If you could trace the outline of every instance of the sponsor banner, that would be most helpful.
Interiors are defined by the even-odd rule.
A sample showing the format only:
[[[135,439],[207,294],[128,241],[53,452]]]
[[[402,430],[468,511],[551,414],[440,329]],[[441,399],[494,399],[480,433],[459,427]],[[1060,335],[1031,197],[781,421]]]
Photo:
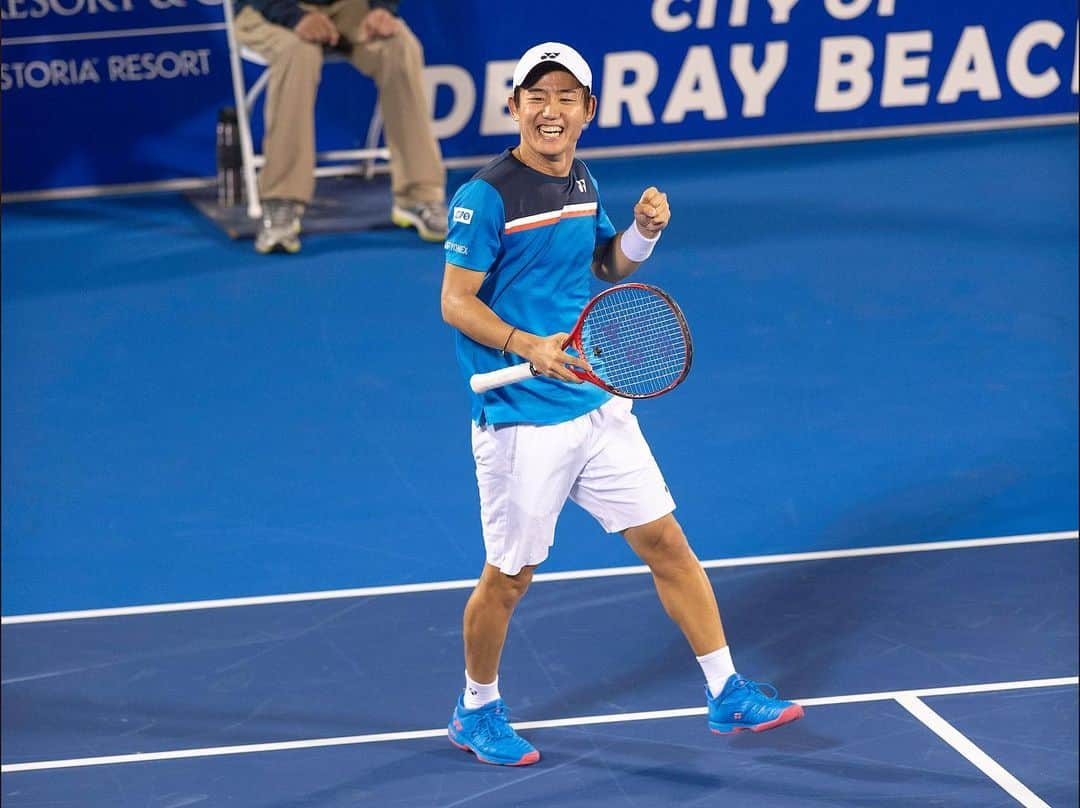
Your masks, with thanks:
[[[222,23],[221,0],[3,0],[0,6],[5,40],[30,36],[67,36],[127,29],[162,28],[203,23]]]
[[[447,158],[492,155],[516,140],[506,105],[515,60],[529,46],[548,39],[570,41],[592,65],[599,112],[582,140],[582,147],[599,148],[852,131],[861,129],[1077,114],[1077,6],[1067,0],[1030,0],[1024,3],[923,0],[635,0],[631,2],[547,0],[540,16],[521,26],[493,15],[502,6],[477,0],[437,3],[402,0],[401,13],[424,44],[435,129]],[[0,0],[3,20],[3,188],[6,192],[208,176],[214,172],[214,123],[220,107],[233,104],[220,0]],[[375,99],[374,85],[343,64],[325,68],[317,115],[319,149],[352,149],[362,144]],[[256,109],[255,138],[262,132]]]
[[[497,35],[492,24],[490,39],[475,27],[456,34],[456,58],[431,80],[444,102],[436,111],[448,153],[492,153],[515,129],[504,106],[516,56],[539,40],[570,38],[569,32],[604,32],[571,41],[592,66],[599,113],[582,144],[592,147],[704,140],[1070,113],[1077,111],[1077,6],[1067,0],[1035,0],[1023,3],[923,0],[658,0],[620,4],[599,12],[594,4],[564,4],[564,21],[545,27],[544,21]],[[474,41],[496,43],[477,53]]]
[[[132,37],[30,44],[3,48],[3,66],[0,79],[3,95],[3,192],[141,182],[214,174],[216,109],[229,92],[225,34],[221,31],[176,34],[166,37]]]

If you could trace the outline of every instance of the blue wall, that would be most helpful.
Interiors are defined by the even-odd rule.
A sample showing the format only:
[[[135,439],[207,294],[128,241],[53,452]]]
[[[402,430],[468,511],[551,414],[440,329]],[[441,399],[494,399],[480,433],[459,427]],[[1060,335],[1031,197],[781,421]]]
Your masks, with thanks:
[[[601,109],[587,145],[605,147],[1076,113],[1076,5],[1066,0],[1032,0],[1023,3],[977,0],[668,0],[630,3],[549,0],[526,27],[492,14],[499,4],[472,0],[444,3],[404,0],[402,13],[424,42],[437,127],[448,158],[491,154],[500,149],[511,127],[502,107],[513,62],[524,49],[545,39],[570,40],[593,65]],[[217,109],[232,103],[222,9],[215,0],[3,0],[3,192],[10,192],[210,176],[213,172],[213,135]],[[322,148],[359,147],[373,106],[374,88],[345,67],[325,71],[318,117]]]

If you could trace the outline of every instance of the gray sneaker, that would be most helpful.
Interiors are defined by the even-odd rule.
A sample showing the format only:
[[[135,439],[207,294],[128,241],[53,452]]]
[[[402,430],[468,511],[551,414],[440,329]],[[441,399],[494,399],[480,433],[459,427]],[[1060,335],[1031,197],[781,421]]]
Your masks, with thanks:
[[[431,242],[441,242],[445,240],[448,228],[447,219],[447,209],[444,203],[418,203],[413,206],[400,206],[395,204],[392,209],[392,220],[395,225],[405,228],[414,227],[422,239]]]
[[[299,252],[301,245],[298,236],[301,231],[301,219],[303,212],[303,204],[285,199],[266,199],[262,201],[263,215],[256,234],[254,247],[259,254],[267,254],[277,249],[292,254]]]

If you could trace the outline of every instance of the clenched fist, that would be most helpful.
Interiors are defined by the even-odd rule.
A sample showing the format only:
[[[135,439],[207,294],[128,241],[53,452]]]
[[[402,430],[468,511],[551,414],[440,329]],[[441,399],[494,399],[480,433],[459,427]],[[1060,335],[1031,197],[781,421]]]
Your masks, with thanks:
[[[655,237],[666,227],[670,219],[670,211],[666,194],[660,191],[656,187],[650,186],[642,194],[634,209],[635,222],[642,234],[649,238]]]

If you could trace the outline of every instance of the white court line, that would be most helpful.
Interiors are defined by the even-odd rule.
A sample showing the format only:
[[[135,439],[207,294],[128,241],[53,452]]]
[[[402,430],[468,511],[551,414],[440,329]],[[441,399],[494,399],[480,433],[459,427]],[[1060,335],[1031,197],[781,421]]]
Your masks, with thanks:
[[[917,697],[910,695],[901,695],[896,700],[908,711],[996,783],[1025,808],[1051,808],[1048,804],[1041,799],[1010,773]]]
[[[8,625],[224,608],[438,591],[474,588],[478,580],[470,579],[325,591],[109,608],[6,616],[0,618],[0,625]],[[896,554],[974,548],[1078,539],[1078,531],[1057,532],[922,543],[732,558],[701,562],[705,568],[720,568]],[[533,583],[644,574],[649,572],[648,566],[633,566],[535,574]]]
[[[0,773],[10,773],[230,755],[433,738],[446,735],[446,728],[433,729],[219,747],[163,751],[157,752],[6,764],[0,766]],[[909,699],[932,696],[965,694],[1077,685],[1079,676],[1057,678],[856,694],[795,700],[805,706],[813,706]],[[686,717],[706,715],[707,707],[696,707],[666,710],[576,717],[562,719],[516,722],[512,725],[519,730],[579,726]]]

